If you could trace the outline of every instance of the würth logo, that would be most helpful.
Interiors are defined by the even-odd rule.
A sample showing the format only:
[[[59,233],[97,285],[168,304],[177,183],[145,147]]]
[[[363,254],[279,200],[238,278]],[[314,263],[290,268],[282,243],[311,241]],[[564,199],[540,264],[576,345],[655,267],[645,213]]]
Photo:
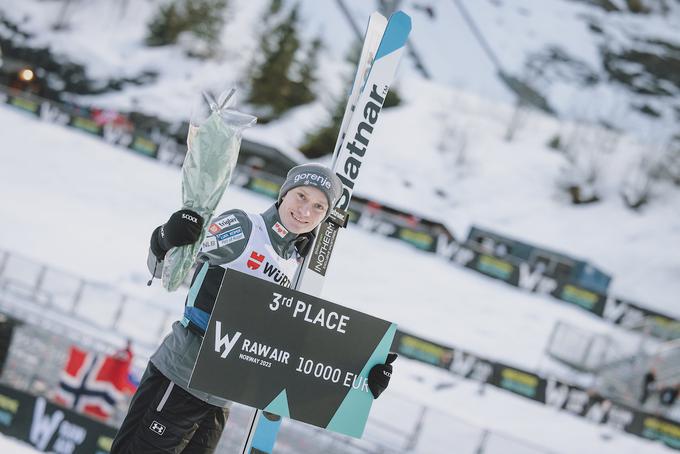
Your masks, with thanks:
[[[160,423],[154,420],[150,426],[149,429],[159,435],[163,435],[166,429],[166,427]]]
[[[264,255],[258,253],[254,251],[250,254],[250,258],[247,262],[247,267],[252,270],[257,270],[262,264],[265,258]]]

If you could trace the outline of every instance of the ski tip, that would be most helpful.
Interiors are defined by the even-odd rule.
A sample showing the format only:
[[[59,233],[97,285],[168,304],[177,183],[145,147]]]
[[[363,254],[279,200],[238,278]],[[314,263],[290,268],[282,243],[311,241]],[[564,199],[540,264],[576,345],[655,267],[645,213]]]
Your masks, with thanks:
[[[412,21],[410,16],[403,11],[399,10],[394,13],[390,16],[388,24],[390,24],[394,27],[399,29],[403,33],[407,34],[411,31],[412,25]]]
[[[379,23],[383,23],[386,24],[387,22],[387,18],[377,11],[374,11],[369,17],[369,21],[375,21]]]
[[[404,46],[407,40],[412,27],[411,22],[411,18],[407,14],[400,10],[392,14],[389,20],[377,53],[375,57],[376,60],[387,55]]]
[[[403,25],[407,26],[410,31],[411,25],[411,20],[410,16],[401,10],[399,10],[395,12],[389,17],[390,22],[394,21],[396,25],[397,23]]]

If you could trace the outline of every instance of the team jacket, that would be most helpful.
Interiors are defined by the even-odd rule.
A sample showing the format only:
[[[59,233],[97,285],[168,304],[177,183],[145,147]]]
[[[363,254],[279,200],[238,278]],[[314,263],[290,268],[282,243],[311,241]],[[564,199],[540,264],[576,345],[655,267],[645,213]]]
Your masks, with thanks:
[[[229,401],[188,388],[188,383],[195,360],[226,269],[234,269],[284,286],[289,287],[298,263],[296,244],[298,236],[286,230],[280,220],[275,205],[260,215],[248,214],[240,210],[230,210],[213,219],[207,227],[206,237],[197,258],[197,265],[187,297],[182,321],[173,324],[172,331],[164,340],[150,360],[165,376],[195,396],[213,405],[227,406]],[[148,267],[156,277],[161,277],[162,263],[149,251]]]

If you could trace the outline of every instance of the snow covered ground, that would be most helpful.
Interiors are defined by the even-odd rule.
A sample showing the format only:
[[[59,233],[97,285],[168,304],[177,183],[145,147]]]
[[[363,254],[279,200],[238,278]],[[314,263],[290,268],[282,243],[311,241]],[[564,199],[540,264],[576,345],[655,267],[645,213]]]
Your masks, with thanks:
[[[7,146],[0,151],[0,186],[7,197],[3,204],[7,221],[0,225],[0,246],[63,270],[117,286],[124,290],[181,310],[183,298],[180,291],[167,295],[158,284],[147,290],[145,283],[149,276],[145,263],[150,232],[180,206],[180,170],[111,146],[96,138],[55,125],[41,123],[4,107],[0,112],[0,123],[6,126]],[[451,265],[431,254],[420,252],[406,244],[351,228],[340,239],[340,246],[329,271],[324,294],[327,299],[396,322],[405,329],[447,344],[469,349],[484,357],[501,359],[521,367],[535,369],[541,361],[544,346],[556,320],[562,320],[599,332],[615,332],[616,328],[576,308],[553,299],[525,292],[471,271]],[[237,188],[229,188],[217,210],[243,206],[252,211],[263,211],[272,200]],[[347,282],[362,282],[359,286],[346,287]]]
[[[5,106],[0,108],[5,144],[0,151],[0,191],[3,195],[3,221],[0,225],[0,247],[92,279],[120,286],[182,312],[181,292],[169,295],[156,286],[145,288],[146,273],[145,262],[149,232],[179,206],[180,181],[178,169],[111,146],[84,133],[45,123]],[[453,266],[402,243],[350,228],[342,238],[328,276],[325,298],[401,324],[403,328],[480,354],[533,370],[541,359],[543,346],[555,321],[563,320],[604,332],[615,328],[555,300],[525,293],[480,275]],[[474,440],[479,438],[478,425],[536,443],[557,452],[636,452],[641,449],[663,453],[667,448],[616,432],[610,441],[599,436],[604,428],[490,388],[483,396],[476,395],[476,384],[456,381],[449,374],[403,358],[399,363],[393,386],[394,393],[434,407],[448,417],[431,419],[432,438],[441,433],[436,423],[455,417],[473,424]],[[229,188],[220,207],[243,207],[255,211],[263,209],[272,201],[236,188]],[[384,407],[377,403],[374,412],[391,411],[386,398]],[[451,388],[436,390],[441,382],[459,383]],[[342,284],[350,280],[360,283],[350,288]]]
[[[30,445],[27,444],[7,436],[0,434],[0,451],[4,453],[10,454],[32,454],[41,451],[38,451]]]
[[[492,72],[489,62],[473,51],[478,46],[460,21],[460,14],[453,11],[453,2],[436,2],[437,20],[431,21],[414,9],[413,43],[423,51],[440,48],[432,43],[450,42],[452,55],[464,56],[465,65],[453,64],[457,59],[429,58],[440,63],[433,82],[422,81],[405,58],[398,85],[404,104],[381,113],[381,125],[372,138],[372,150],[362,169],[362,181],[356,193],[446,223],[459,238],[474,224],[590,261],[613,275],[612,291],[615,295],[672,315],[680,316],[677,296],[680,292],[680,255],[672,245],[680,244],[680,191],[663,182],[653,186],[650,204],[637,213],[625,208],[619,193],[626,173],[644,155],[655,151],[628,136],[618,138],[616,151],[595,153],[600,175],[597,187],[602,203],[573,207],[555,185],[566,158],[545,145],[559,133],[565,141],[576,127],[533,113],[525,117],[512,142],[504,140],[513,112],[507,96]],[[230,14],[224,32],[224,54],[221,59],[207,62],[186,58],[178,46],[151,48],[143,46],[145,27],[156,2],[133,1],[125,13],[121,2],[95,1],[81,3],[70,11],[71,30],[56,33],[50,29],[61,5],[57,2],[28,1],[8,6],[0,0],[0,10],[35,35],[29,41],[36,46],[49,44],[52,49],[86,64],[92,78],[132,76],[148,69],[160,72],[157,82],[79,100],[97,105],[150,112],[171,121],[188,118],[192,102],[202,89],[220,89],[230,85],[241,85],[244,72],[256,56],[256,39],[261,30],[260,15],[267,2],[236,0],[230,2]],[[524,53],[543,43],[559,43],[563,48],[596,66],[596,50],[583,32],[585,13],[604,19],[583,3],[562,1],[538,2],[523,0],[510,5],[500,1],[465,2],[491,40],[504,51],[500,53],[505,66],[519,70]],[[316,1],[302,1],[304,31],[311,36],[321,32],[327,44],[320,64],[319,101],[290,111],[279,121],[247,131],[247,136],[288,150],[299,146],[307,131],[324,121],[330,97],[339,94],[342,76],[351,70],[341,60],[353,36],[336,6]],[[671,14],[665,20],[651,15],[647,21],[620,15],[606,15],[607,21],[630,30],[631,23],[655,36],[667,37],[678,16]],[[357,18],[366,17],[374,3],[349,1],[350,9]],[[563,93],[575,104],[578,97],[594,99],[588,91]],[[487,99],[453,89],[450,85],[482,95]],[[597,106],[605,106],[604,93],[599,93]],[[597,149],[602,143],[585,143],[580,146]],[[459,143],[465,144],[463,153],[455,153]],[[654,129],[644,129],[655,138]]]

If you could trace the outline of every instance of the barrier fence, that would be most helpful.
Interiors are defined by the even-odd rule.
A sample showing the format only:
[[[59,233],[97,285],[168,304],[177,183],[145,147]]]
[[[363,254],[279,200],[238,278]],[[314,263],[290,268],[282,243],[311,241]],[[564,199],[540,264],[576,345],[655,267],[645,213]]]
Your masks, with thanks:
[[[103,454],[108,452],[117,427],[126,413],[127,402],[120,402],[110,423],[94,420],[51,402],[49,397],[58,384],[60,372],[67,359],[69,347],[73,344],[92,348],[90,334],[71,327],[71,338],[65,338],[54,321],[42,327],[14,319],[5,318],[0,324],[0,332],[14,332],[9,342],[8,357],[0,377],[0,433],[22,440],[39,450],[63,454]],[[355,439],[294,421],[285,418],[275,449],[279,454],[304,452],[310,454],[426,453],[430,454],[449,453],[455,445],[455,452],[466,454],[539,454],[548,454],[554,451],[507,434],[475,425],[395,393],[384,393],[371,415],[362,439]],[[234,403],[216,453],[227,454],[238,451],[253,409]],[[104,353],[116,350],[118,346],[99,344]],[[145,365],[147,357],[137,359]],[[0,295],[1,304],[8,295]]]
[[[406,357],[418,360],[449,371],[453,374],[497,387],[534,401],[583,418],[597,424],[602,424],[647,439],[660,441],[672,448],[680,450],[680,423],[663,417],[652,415],[612,401],[586,389],[566,383],[552,377],[544,377],[533,372],[481,357],[457,348],[442,345],[406,332],[398,330],[391,349]]]
[[[139,352],[145,357],[149,356],[170,324],[179,314],[176,310],[161,308],[157,304],[132,298],[105,286],[92,283],[52,269],[6,251],[0,251],[0,308],[12,316],[26,320],[35,325],[42,323],[65,339],[77,333],[79,337],[70,337],[71,342],[85,342],[88,347],[105,351],[110,344],[122,346],[125,338],[134,338]],[[478,356],[458,348],[442,345],[399,329],[391,349],[406,357],[447,370],[460,377],[490,384],[518,395],[587,419],[592,422],[606,425],[647,439],[660,440],[680,450],[680,424],[665,418],[654,416],[611,401],[580,387],[552,378],[545,378],[536,373]],[[157,330],[137,329],[133,318],[123,318],[129,307],[138,315],[141,311],[161,311],[155,316],[143,317],[146,321],[164,320]],[[105,313],[98,310],[106,300],[112,302]],[[11,383],[33,382],[24,376]],[[49,360],[38,360],[43,368],[48,366]],[[79,324],[69,324],[72,319],[80,320]],[[88,328],[81,327],[83,321],[88,322]],[[64,285],[73,280],[75,285]]]
[[[476,244],[459,242],[443,224],[413,216],[354,195],[349,208],[349,220],[363,229],[390,238],[401,240],[423,251],[435,254],[453,264],[459,265],[524,290],[550,296],[575,306],[620,327],[635,331],[644,329],[650,334],[661,339],[671,339],[680,338],[680,320],[653,310],[648,309],[630,301],[583,287],[572,282],[555,279],[543,273],[541,268],[512,257],[500,258],[485,252]],[[233,180],[234,185],[276,198],[282,179],[254,170],[242,169],[241,175]]]

